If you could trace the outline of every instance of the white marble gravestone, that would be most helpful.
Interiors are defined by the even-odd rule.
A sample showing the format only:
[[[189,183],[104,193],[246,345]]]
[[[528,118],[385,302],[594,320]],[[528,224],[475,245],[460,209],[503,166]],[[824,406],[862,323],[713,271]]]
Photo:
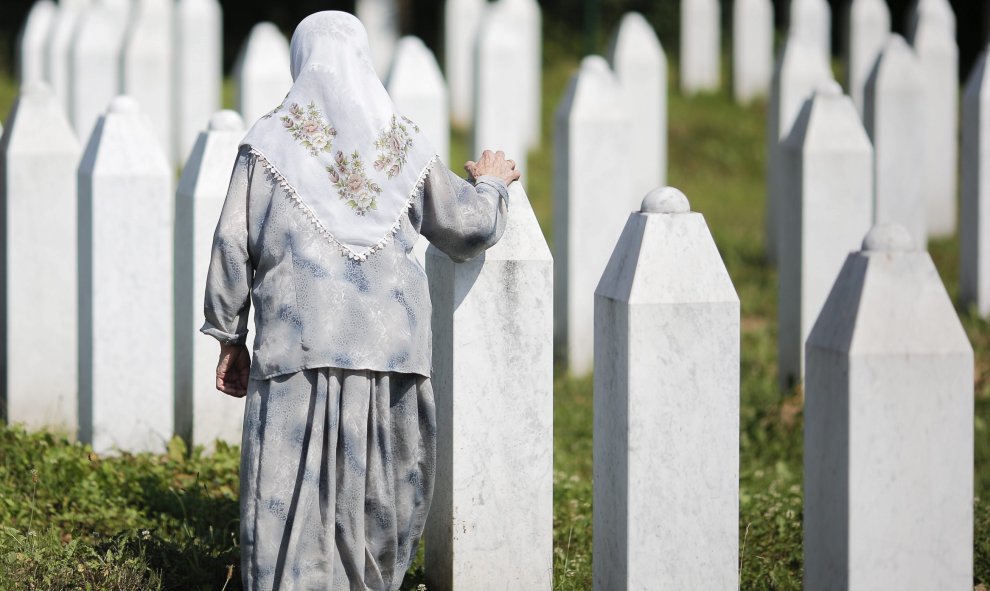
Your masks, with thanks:
[[[667,59],[653,29],[641,14],[633,12],[625,15],[612,39],[609,54],[609,61],[619,83],[627,113],[636,114],[636,124],[628,127],[629,133],[628,142],[629,174],[631,178],[631,191],[635,194],[644,194],[653,188],[664,184],[666,180],[667,162]]]
[[[553,436],[553,340],[553,261],[539,225],[520,183],[510,185],[510,213],[503,238],[493,247],[469,262],[456,264],[434,247],[429,247],[426,265],[433,305],[433,381],[437,410],[437,472],[430,517],[425,530],[427,580],[430,590],[444,591],[485,588],[494,581],[506,589],[550,590],[553,542]]]
[[[175,152],[172,141],[173,93],[173,0],[135,0],[131,19],[121,56],[121,91],[137,100],[143,113],[147,115],[167,157],[171,161]]]
[[[924,86],[920,64],[914,53],[902,37],[894,34],[888,41],[867,83],[865,101],[864,124],[874,146],[875,167],[874,222],[895,222],[904,226],[910,233],[915,244],[924,249],[927,243],[926,220],[926,205],[923,192],[927,149],[925,145]]]
[[[963,99],[962,150],[962,192],[960,224],[960,297],[964,305],[974,305],[981,316],[990,318],[990,74],[987,70],[987,51],[979,58],[968,80]]]
[[[77,422],[77,297],[76,171],[82,149],[63,113],[60,103],[47,85],[38,81],[25,84],[7,122],[7,130],[0,142],[0,192],[4,213],[3,239],[5,308],[1,310],[5,332],[0,343],[5,380],[1,384],[8,423],[22,423],[33,429],[52,427],[70,434],[75,434]]]
[[[394,59],[388,77],[386,87],[390,96],[398,111],[415,122],[430,141],[435,151],[445,163],[449,162],[450,125],[448,92],[443,76],[432,52],[418,37],[409,36],[401,39],[396,47]]]
[[[45,79],[51,86],[54,92],[60,101],[64,112],[70,113],[70,50],[77,23],[83,11],[91,4],[90,0],[60,0],[52,23],[50,27],[44,51],[45,71]]]
[[[475,48],[474,85],[474,125],[472,137],[472,157],[477,157],[486,149],[505,151],[507,158],[515,160],[518,169],[524,172],[526,168],[527,148],[527,133],[525,127],[525,117],[527,94],[521,91],[526,85],[525,71],[518,65],[526,61],[526,43],[525,32],[512,21],[512,14],[496,2],[488,7],[479,27],[477,44]]]
[[[540,7],[536,0],[497,0],[497,10],[503,11],[514,25],[520,29],[524,46],[522,53],[523,60],[515,66],[521,69],[520,80],[522,85],[514,90],[522,95],[524,100],[523,123],[527,148],[539,147],[541,136],[541,123],[542,93],[541,89],[542,75],[542,16]]]
[[[832,79],[831,69],[821,55],[819,48],[800,35],[790,35],[781,50],[773,75],[767,118],[767,196],[765,214],[765,245],[769,261],[774,262],[778,260],[779,221],[778,214],[784,175],[784,171],[780,163],[780,141],[786,137],[804,102],[818,86]]]
[[[733,20],[732,77],[734,98],[738,103],[747,104],[759,97],[768,95],[773,74],[774,64],[773,46],[774,42],[774,10],[770,0],[736,0],[733,5]]]
[[[702,214],[692,212],[683,193],[667,186],[648,193],[639,211],[630,215],[595,292],[594,457],[594,590],[601,591],[620,589],[738,589],[740,303]]]
[[[215,387],[215,372],[219,349],[214,339],[201,335],[203,300],[215,229],[226,195],[232,168],[238,153],[238,145],[245,131],[241,117],[235,111],[223,110],[210,117],[208,128],[199,135],[185,166],[176,191],[175,264],[175,400],[176,432],[197,445],[210,445],[217,439],[236,444],[240,443],[244,401],[220,394]]]
[[[121,53],[123,47],[126,23],[119,13],[101,4],[88,7],[80,20],[80,26],[74,39],[71,54],[71,118],[77,135],[83,143],[87,141],[100,116],[104,113],[111,100],[119,93],[121,83],[120,78]]]
[[[79,438],[100,453],[116,449],[131,452],[162,451],[173,434],[173,236],[174,195],[171,186],[172,172],[157,137],[134,99],[121,95],[113,100],[106,114],[98,121],[79,166],[79,390]]]
[[[173,155],[174,162],[184,162],[197,139],[198,134],[214,112],[220,109],[222,74],[222,10],[217,0],[179,0],[175,6],[174,45],[175,52],[173,137],[176,151]]]
[[[803,37],[818,48],[826,62],[830,62],[831,54],[831,10],[827,0],[790,0],[789,11],[790,21],[788,36],[799,35]]]
[[[891,31],[891,22],[890,11],[885,0],[853,0],[848,9],[848,33],[844,50],[846,73],[846,87],[856,106],[861,117],[863,113],[865,86],[870,73]]]
[[[241,49],[233,69],[237,94],[236,101],[237,107],[248,129],[263,115],[280,105],[292,84],[288,42],[275,25],[269,22],[263,22],[255,25]]]
[[[944,237],[954,234],[956,230],[959,116],[959,87],[958,70],[959,52],[955,37],[954,17],[950,22],[939,7],[943,8],[952,14],[950,7],[938,1],[924,0],[918,6],[918,17],[911,42],[920,62],[924,84],[924,131],[927,150],[924,163],[923,193],[927,208],[927,229],[929,237]]]
[[[55,3],[50,0],[37,0],[32,6],[19,33],[17,44],[17,63],[18,79],[22,85],[27,82],[41,82],[47,79],[45,70],[44,53],[49,31],[54,21],[57,10]]]
[[[557,108],[554,138],[553,222],[555,271],[554,328],[555,348],[573,374],[582,375],[591,371],[593,359],[594,290],[608,261],[611,250],[622,231],[628,211],[636,206],[630,188],[632,179],[629,173],[628,138],[629,120],[618,83],[604,59],[597,55],[584,58]]]
[[[880,225],[869,232],[861,251],[849,255],[808,340],[804,414],[804,583],[806,589],[846,589],[853,591],[884,589],[969,589],[973,587],[974,353],[929,254],[916,248],[902,226]]]
[[[831,81],[818,88],[812,98],[806,101],[782,147],[781,164],[786,176],[779,211],[780,250],[779,254],[778,363],[781,390],[786,390],[804,377],[804,344],[848,253],[856,250],[873,223],[873,149],[855,107],[836,82]]]
[[[355,0],[355,15],[362,23],[366,31],[371,51],[372,60],[376,70],[380,77],[384,78],[392,61],[397,42],[399,38],[399,11],[398,0]]]
[[[920,18],[920,12],[924,10],[929,12],[928,18],[933,18],[940,21],[945,29],[950,31],[955,37],[957,24],[955,14],[949,0],[912,0],[905,15],[905,37],[909,39],[914,37]]]
[[[450,92],[451,117],[454,125],[467,128],[473,123],[474,91],[474,57],[479,25],[487,6],[487,0],[446,0],[444,11],[444,42],[445,72]]]
[[[720,85],[720,11],[719,0],[680,0],[681,15],[680,19],[680,86],[682,93],[690,95],[699,92],[716,92]]]

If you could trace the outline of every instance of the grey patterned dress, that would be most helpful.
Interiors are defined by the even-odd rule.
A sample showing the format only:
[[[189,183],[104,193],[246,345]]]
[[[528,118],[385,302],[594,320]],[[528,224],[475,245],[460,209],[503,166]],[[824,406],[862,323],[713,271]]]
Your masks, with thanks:
[[[435,161],[422,188],[416,191],[395,235],[386,247],[360,263],[345,257],[312,227],[256,154],[244,147],[239,154],[215,236],[206,294],[204,331],[222,342],[245,343],[250,301],[254,305],[256,331],[245,411],[241,463],[241,525],[242,579],[247,590],[397,590],[417,548],[432,497],[436,437],[431,372],[430,302],[425,272],[411,252],[420,234],[455,260],[467,260],[496,243],[505,228],[508,192],[500,178],[482,177],[472,186]]]

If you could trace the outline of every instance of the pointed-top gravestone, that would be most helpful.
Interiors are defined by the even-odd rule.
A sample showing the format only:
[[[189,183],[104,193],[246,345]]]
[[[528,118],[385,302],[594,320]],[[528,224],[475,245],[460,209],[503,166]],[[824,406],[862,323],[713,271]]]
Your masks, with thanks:
[[[959,114],[958,47],[955,38],[954,16],[951,7],[938,0],[923,0],[918,6],[916,23],[911,43],[920,63],[924,85],[924,143],[927,148],[921,177],[923,197],[927,208],[927,229],[929,237],[945,237],[955,233],[957,212],[956,200],[957,186]]]
[[[249,128],[264,114],[279,106],[292,85],[288,42],[275,25],[269,22],[263,22],[255,25],[241,49],[234,67],[237,95],[237,108]]]
[[[804,588],[861,591],[880,589],[969,589],[973,584],[973,370],[973,351],[929,254],[916,248],[904,227],[882,224],[870,231],[860,252],[849,254],[808,340],[804,414]]]
[[[593,346],[594,290],[608,261],[610,251],[621,232],[628,210],[632,209],[628,163],[628,128],[630,124],[618,83],[604,59],[598,56],[588,56],[582,61],[557,109],[555,124],[553,223],[554,230],[555,288],[555,346],[573,374],[580,375],[591,372],[594,352]]]
[[[541,99],[542,63],[542,17],[540,7],[536,0],[497,0],[497,9],[504,12],[512,23],[521,30],[524,48],[521,54],[524,59],[515,66],[521,69],[520,78],[521,86],[515,90],[523,96],[523,127],[525,134],[527,148],[535,148],[540,144],[541,134],[541,113],[542,103]]]
[[[734,99],[739,103],[746,104],[758,97],[768,95],[773,74],[774,60],[773,54],[774,32],[774,21],[773,6],[770,0],[736,0],[733,5],[733,35],[732,74]]]
[[[54,21],[57,10],[55,3],[50,0],[37,0],[32,6],[20,32],[17,45],[18,78],[21,83],[46,81],[46,76],[44,58],[44,51],[50,29]]]
[[[503,237],[496,245],[469,262],[456,264],[434,247],[428,249],[427,262],[432,309],[434,377],[437,413],[437,462],[435,492],[425,533],[427,582],[432,591],[478,588],[479,582],[496,581],[507,589],[550,590],[552,586],[553,540],[553,342],[553,259],[523,187],[517,182],[509,187],[510,214]]]
[[[837,82],[831,81],[817,89],[813,97],[806,102],[782,147],[782,167],[786,174],[780,209],[779,297],[778,314],[778,366],[782,391],[804,376],[804,343],[848,253],[857,249],[873,221],[873,149],[851,99],[843,95]]]
[[[60,101],[64,112],[70,113],[70,49],[78,20],[84,10],[91,4],[90,0],[61,0],[49,30],[44,52],[45,68],[45,78]]]
[[[475,114],[472,142],[472,157],[478,156],[486,149],[504,151],[507,157],[516,161],[518,170],[525,171],[527,152],[527,135],[524,116],[527,94],[520,90],[526,85],[524,70],[518,65],[526,61],[526,43],[525,32],[512,21],[510,12],[503,10],[498,2],[488,6],[479,28],[474,67],[475,79],[474,84]]]
[[[4,368],[4,382],[0,384],[7,423],[23,423],[31,429],[52,428],[74,434],[77,423],[77,311],[76,222],[76,175],[81,149],[57,99],[48,86],[37,81],[25,84],[7,122],[7,130],[0,142],[0,198],[3,204],[4,302],[0,362]]]
[[[979,314],[984,317],[990,317],[990,77],[987,70],[987,54],[985,50],[977,62],[967,82],[963,100],[962,147],[962,199],[960,233],[960,296],[964,305],[975,305]]]
[[[787,36],[800,35],[818,48],[824,60],[829,63],[831,55],[831,10],[827,0],[791,0],[789,9],[790,17],[790,24]]]
[[[901,36],[893,35],[886,44],[868,80],[866,89],[864,122],[874,146],[875,169],[874,218],[875,222],[895,222],[907,228],[916,244],[923,249],[927,243],[926,206],[923,194],[926,155],[924,117],[924,86],[921,67],[914,53]]]
[[[175,162],[183,162],[187,157],[203,126],[220,107],[222,70],[222,13],[218,0],[179,0],[175,6],[175,79],[173,87],[174,124],[173,135],[176,151],[173,157]]]
[[[175,333],[176,337],[175,398],[176,431],[195,445],[211,445],[216,439],[236,444],[240,442],[244,400],[219,395],[214,386],[217,349],[215,341],[198,334],[202,322],[202,301],[205,290],[214,230],[224,202],[233,165],[238,153],[238,144],[245,132],[243,121],[237,112],[226,110],[215,113],[209,120],[209,127],[200,134],[185,166],[176,191],[175,288]]]
[[[133,98],[119,95],[97,123],[79,166],[79,389],[79,438],[99,453],[114,450],[162,452],[173,433],[173,196],[171,186],[172,172],[158,139]]]
[[[778,259],[778,246],[779,230],[778,213],[784,175],[784,171],[779,161],[780,141],[790,133],[791,126],[805,101],[818,86],[832,79],[831,70],[816,46],[800,35],[790,35],[782,48],[773,76],[767,119],[767,198],[765,216],[765,239],[768,258],[775,263]]]
[[[668,186],[647,194],[639,211],[630,215],[595,292],[594,455],[594,590],[601,591],[620,589],[738,589],[738,505],[740,310],[738,297],[702,215],[692,212],[684,194]]]
[[[133,6],[133,13],[121,57],[121,91],[137,100],[143,113],[147,115],[167,157],[171,160],[174,150],[172,142],[173,35],[172,26],[173,0],[136,0]]]
[[[449,161],[450,124],[448,92],[443,76],[433,54],[418,37],[409,36],[401,39],[398,43],[386,86],[389,94],[399,112],[412,120],[420,127],[432,144],[435,151],[445,163]]]
[[[849,7],[847,44],[845,48],[846,86],[861,116],[863,115],[865,86],[870,73],[891,31],[891,21],[890,12],[885,0],[853,0]]]
[[[688,95],[700,92],[712,92],[718,90],[720,83],[720,8],[718,0],[681,0],[681,11],[680,82],[681,92]]]
[[[665,184],[667,165],[667,64],[666,57],[653,29],[641,14],[633,12],[625,14],[612,40],[609,55],[611,66],[618,80],[627,112],[636,114],[636,125],[629,125],[628,150],[631,191],[635,194],[644,194],[651,189]]]
[[[100,4],[89,7],[80,19],[80,25],[73,41],[71,56],[71,118],[78,137],[85,143],[88,139],[97,121],[120,88],[120,67],[126,22],[117,11]]]
[[[367,33],[373,64],[380,77],[384,78],[391,64],[399,35],[399,8],[397,0],[355,0],[355,14],[362,23]]]
[[[921,19],[921,12],[925,11],[929,12],[928,18],[932,18],[940,22],[945,29],[951,31],[954,38],[957,26],[956,17],[949,0],[913,0],[907,10],[905,20],[906,39],[911,39],[915,36],[918,25]]]
[[[444,40],[445,72],[450,92],[451,117],[454,124],[461,127],[469,127],[473,121],[474,58],[479,26],[487,4],[487,0],[447,0],[445,4],[444,21]]]

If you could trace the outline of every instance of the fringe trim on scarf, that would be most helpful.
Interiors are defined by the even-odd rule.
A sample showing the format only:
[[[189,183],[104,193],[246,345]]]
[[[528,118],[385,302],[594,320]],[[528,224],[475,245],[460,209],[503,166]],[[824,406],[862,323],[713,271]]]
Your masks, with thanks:
[[[416,197],[423,188],[431,166],[440,158],[435,154],[424,167],[412,189],[409,196],[398,217],[386,234],[378,242],[362,252],[356,252],[346,245],[336,239],[333,235],[322,223],[310,207],[302,199],[296,190],[263,154],[252,146],[250,151],[285,191],[291,202],[302,211],[319,233],[344,256],[354,261],[363,262],[371,255],[384,248],[400,228],[402,216],[407,213]]]

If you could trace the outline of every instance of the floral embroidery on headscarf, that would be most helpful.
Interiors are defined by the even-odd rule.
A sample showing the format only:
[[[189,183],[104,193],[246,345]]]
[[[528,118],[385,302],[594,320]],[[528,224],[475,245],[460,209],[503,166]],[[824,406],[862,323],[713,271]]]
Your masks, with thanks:
[[[381,186],[367,178],[359,152],[355,151],[349,157],[345,155],[341,151],[337,151],[332,164],[326,168],[329,178],[338,189],[338,193],[341,199],[359,215],[363,215],[369,210],[377,209],[376,197],[382,192]]]
[[[375,145],[378,149],[378,156],[374,164],[375,170],[384,171],[389,178],[396,176],[406,162],[407,154],[414,144],[406,124],[419,134],[419,127],[403,115],[401,123],[393,114],[389,127],[380,133]]]
[[[326,120],[312,101],[306,108],[294,103],[289,107],[288,114],[281,117],[282,124],[295,140],[308,150],[314,156],[318,156],[322,152],[332,152],[332,140],[336,135],[336,131]]]

